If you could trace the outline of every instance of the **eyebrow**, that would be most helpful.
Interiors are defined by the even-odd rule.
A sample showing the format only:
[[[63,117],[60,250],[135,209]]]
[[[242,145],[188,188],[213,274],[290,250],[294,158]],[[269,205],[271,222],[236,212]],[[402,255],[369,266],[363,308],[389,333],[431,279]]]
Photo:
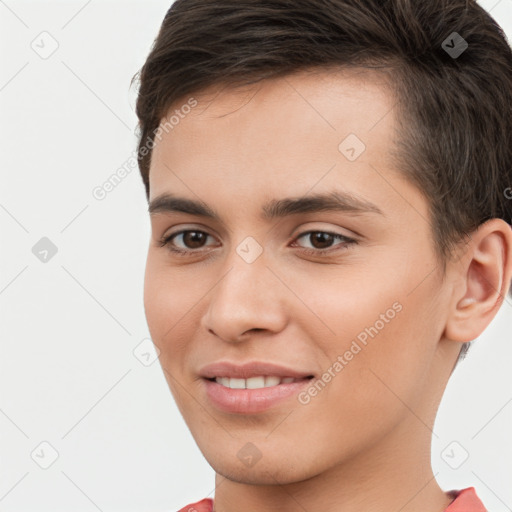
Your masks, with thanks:
[[[384,213],[374,204],[362,198],[343,191],[332,191],[328,193],[322,193],[295,198],[294,197],[278,199],[273,199],[263,205],[261,212],[261,218],[267,221],[296,214],[332,211],[345,212],[355,214],[375,213],[385,217]],[[214,220],[221,221],[221,216],[204,202],[178,196],[168,193],[164,193],[149,202],[148,211],[150,215],[168,212],[177,212],[200,216]]]

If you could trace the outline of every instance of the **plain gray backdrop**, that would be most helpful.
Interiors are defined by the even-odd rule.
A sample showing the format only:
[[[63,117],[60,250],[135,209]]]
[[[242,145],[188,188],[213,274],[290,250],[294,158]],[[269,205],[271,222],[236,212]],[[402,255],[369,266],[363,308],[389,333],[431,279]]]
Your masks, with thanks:
[[[150,228],[143,185],[132,159],[136,146],[135,88],[130,89],[130,79],[143,64],[171,1],[42,1],[0,0],[1,65],[0,70],[1,181],[0,194],[0,327],[0,512],[173,511],[214,493],[214,473],[201,454],[176,408],[150,340],[143,309],[143,278]],[[432,447],[432,464],[437,480],[445,490],[474,486],[490,512],[512,511],[512,413],[511,338],[512,302],[508,297],[497,316],[451,377],[435,423]],[[512,38],[512,0],[481,1]],[[125,177],[106,193],[104,183],[123,166]]]

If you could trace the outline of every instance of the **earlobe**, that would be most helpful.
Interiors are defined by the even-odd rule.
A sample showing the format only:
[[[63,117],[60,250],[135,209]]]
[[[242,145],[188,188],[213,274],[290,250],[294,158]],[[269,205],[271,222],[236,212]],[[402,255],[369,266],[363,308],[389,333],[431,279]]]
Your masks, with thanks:
[[[456,263],[452,263],[451,271],[458,276],[456,280],[445,331],[445,338],[459,342],[465,342],[474,340],[484,331],[496,314],[500,307],[508,290],[512,276],[512,233],[509,225],[500,219],[492,219],[481,225],[472,235],[471,242],[467,244],[464,256]]]

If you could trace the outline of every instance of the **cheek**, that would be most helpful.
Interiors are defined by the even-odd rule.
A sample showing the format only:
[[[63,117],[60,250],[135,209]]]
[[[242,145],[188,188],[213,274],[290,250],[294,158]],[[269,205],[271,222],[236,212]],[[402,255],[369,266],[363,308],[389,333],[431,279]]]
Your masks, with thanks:
[[[337,454],[344,453],[348,456],[391,432],[411,414],[409,408],[415,411],[423,393],[422,385],[425,366],[412,347],[407,347],[410,335],[415,334],[409,328],[409,319],[405,317],[407,305],[386,324],[377,323],[377,332],[373,330],[380,313],[387,312],[388,301],[383,300],[384,308],[368,303],[366,312],[355,315],[355,305],[343,312],[339,325],[355,335],[342,336],[323,345],[323,352],[329,356],[322,375],[307,390],[311,395],[298,406],[298,414],[294,415],[297,425],[307,425],[316,432],[315,441],[310,449],[324,453],[335,463]],[[358,340],[357,334],[367,334],[366,345]]]
[[[191,331],[194,327],[193,304],[197,299],[186,285],[186,280],[180,279],[180,273],[175,269],[170,269],[160,257],[156,257],[149,252],[147,260],[144,282],[144,305],[147,324],[153,342],[159,351],[159,360],[165,378],[178,408],[182,414],[186,414],[190,399],[184,384],[184,372],[185,364],[189,359]]]
[[[149,329],[154,343],[161,349],[160,345],[166,328],[165,323],[166,313],[171,300],[169,289],[165,284],[154,258],[149,253],[147,260],[144,281],[144,304],[145,314]]]
[[[311,398],[311,403],[316,402],[346,424],[348,415],[351,425],[356,429],[364,427],[366,421],[374,421],[376,412],[383,418],[390,418],[404,412],[403,402],[413,405],[421,394],[421,387],[438,339],[437,332],[431,329],[433,311],[424,307],[432,301],[434,281],[426,282],[412,293],[416,273],[407,274],[402,268],[399,276],[397,272],[371,272],[368,268],[365,275],[354,276],[353,272],[347,272],[343,288],[332,282],[323,287],[324,293],[314,295],[314,307],[323,321],[330,329],[330,334],[326,336],[302,323],[302,329],[309,331],[311,337],[321,349],[323,373],[317,387],[317,396]]]
[[[160,257],[153,256],[150,250],[147,260],[144,282],[144,306],[147,323],[153,342],[160,349],[162,362],[169,362],[168,353],[178,354],[186,348],[187,332],[190,326],[192,316],[190,311],[193,306],[194,298],[193,293],[180,278],[179,270],[169,268],[162,262]]]

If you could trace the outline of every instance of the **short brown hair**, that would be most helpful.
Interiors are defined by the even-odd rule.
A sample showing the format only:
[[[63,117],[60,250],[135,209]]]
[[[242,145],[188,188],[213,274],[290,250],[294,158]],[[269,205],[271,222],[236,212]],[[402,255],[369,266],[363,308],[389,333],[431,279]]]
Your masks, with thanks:
[[[155,132],[171,106],[189,95],[219,84],[244,85],[312,68],[370,68],[387,70],[395,90],[401,130],[397,141],[398,169],[421,191],[429,202],[433,241],[443,269],[453,248],[481,224],[492,218],[500,218],[512,225],[512,52],[502,29],[484,9],[471,0],[177,0],[168,10],[145,63],[132,80],[139,79],[139,89],[135,110],[139,120],[139,167],[149,200],[149,168]]]

